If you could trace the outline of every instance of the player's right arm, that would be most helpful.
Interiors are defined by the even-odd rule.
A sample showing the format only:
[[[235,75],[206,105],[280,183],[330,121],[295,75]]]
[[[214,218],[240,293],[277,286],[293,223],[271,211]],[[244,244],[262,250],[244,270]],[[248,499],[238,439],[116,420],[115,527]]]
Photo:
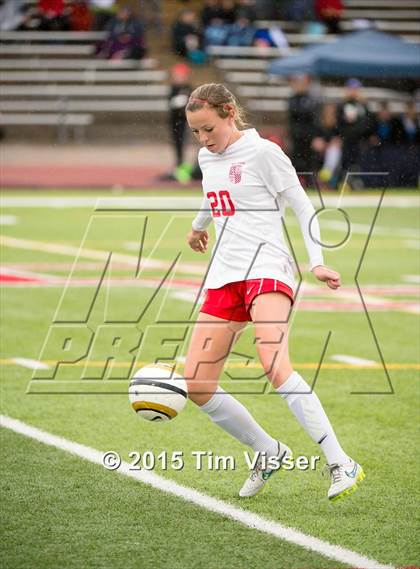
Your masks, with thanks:
[[[192,229],[187,236],[187,241],[189,245],[194,251],[204,253],[206,252],[208,245],[208,235],[207,231],[196,231]]]
[[[206,230],[212,219],[210,206],[206,197],[204,197],[200,207],[200,209],[192,223],[192,228],[187,237],[187,241],[189,245],[194,251],[203,253],[207,250],[208,244],[208,233]]]

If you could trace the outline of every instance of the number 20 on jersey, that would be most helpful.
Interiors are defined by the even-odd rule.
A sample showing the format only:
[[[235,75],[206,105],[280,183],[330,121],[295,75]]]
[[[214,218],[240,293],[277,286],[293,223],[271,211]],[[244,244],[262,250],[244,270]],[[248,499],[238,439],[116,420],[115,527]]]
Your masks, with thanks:
[[[231,198],[228,190],[220,190],[218,191],[211,191],[206,194],[211,208],[213,217],[228,216],[233,216],[235,213],[235,208]]]

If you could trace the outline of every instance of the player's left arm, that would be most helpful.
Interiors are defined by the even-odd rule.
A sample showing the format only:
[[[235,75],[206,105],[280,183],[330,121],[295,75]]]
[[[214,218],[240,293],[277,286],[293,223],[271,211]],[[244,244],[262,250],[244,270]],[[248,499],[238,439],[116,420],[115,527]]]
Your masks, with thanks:
[[[310,262],[310,269],[318,280],[325,282],[331,289],[336,289],[341,285],[340,274],[324,265],[319,224],[315,210],[308,196],[302,187],[295,170],[289,158],[282,150],[271,143],[266,143],[263,148],[264,151],[259,153],[258,158],[260,166],[260,174],[267,188],[273,196],[282,195],[293,210],[299,222]]]
[[[299,222],[310,262],[310,269],[316,278],[322,282],[326,283],[328,287],[334,290],[341,286],[341,281],[340,274],[336,271],[327,267],[324,265],[319,224],[315,210],[308,196],[300,184],[296,186],[283,191],[282,193],[287,203],[293,210]]]

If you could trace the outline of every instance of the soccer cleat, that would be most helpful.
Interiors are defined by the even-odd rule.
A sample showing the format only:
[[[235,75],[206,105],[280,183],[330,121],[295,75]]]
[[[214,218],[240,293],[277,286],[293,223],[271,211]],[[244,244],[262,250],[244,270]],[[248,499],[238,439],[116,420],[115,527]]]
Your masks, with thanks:
[[[358,488],[358,484],[365,478],[365,474],[361,466],[356,462],[350,459],[350,462],[343,464],[336,464],[326,465],[325,470],[331,475],[331,485],[328,492],[328,500],[335,501],[353,492]]]
[[[278,466],[266,468],[264,469],[263,459],[260,455],[255,467],[239,492],[239,497],[251,497],[261,491],[274,472],[280,469],[283,461],[287,458],[292,459],[292,452],[290,448],[278,441],[278,452],[276,456]]]
[[[191,181],[191,176],[193,168],[190,164],[186,163],[182,163],[175,169],[174,176],[177,181],[182,184],[186,184]]]

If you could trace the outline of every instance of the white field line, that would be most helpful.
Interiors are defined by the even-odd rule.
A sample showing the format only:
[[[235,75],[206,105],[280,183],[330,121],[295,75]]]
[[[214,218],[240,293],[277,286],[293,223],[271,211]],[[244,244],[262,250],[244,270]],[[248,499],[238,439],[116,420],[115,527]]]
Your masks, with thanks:
[[[84,258],[105,261],[109,251],[75,247],[70,245],[66,245],[42,242],[33,240],[23,239],[6,236],[0,236],[0,245],[21,249],[41,251],[54,254],[71,256],[73,258]],[[177,263],[177,269],[181,272],[203,275],[205,267],[190,263]],[[118,262],[123,262],[130,266],[137,267],[138,261],[138,256],[118,253],[113,253],[113,259]],[[147,258],[141,261],[141,268],[169,268],[171,261],[164,262]]]
[[[12,358],[12,361],[18,365],[29,369],[37,370],[46,369],[50,369],[50,366],[44,363],[37,360],[26,358],[14,357],[16,358]]]
[[[416,239],[418,236],[418,232],[416,229],[406,228],[401,228],[393,229],[389,227],[374,225],[373,231],[373,235],[389,236],[403,238],[403,239],[412,238]],[[328,221],[320,219],[320,223],[321,229],[326,228],[339,231],[346,235],[347,229],[345,222],[335,221]],[[371,225],[351,222],[350,225],[350,233],[365,235],[367,237],[371,229]],[[300,224],[296,218],[288,218],[287,224],[296,225]]]
[[[376,224],[373,229],[373,234],[380,235],[389,236],[391,232],[393,236],[398,235],[405,238],[410,237],[414,238],[418,237],[418,231],[414,229],[406,228],[392,229],[389,227],[376,226]],[[362,224],[351,222],[350,228],[352,233],[365,234],[367,236],[372,226],[368,224]],[[336,229],[341,231],[347,227],[342,222],[327,221],[321,221],[321,225],[330,229]]]
[[[6,226],[15,225],[17,222],[17,217],[13,215],[0,215],[0,225],[2,226]]]
[[[301,285],[299,297],[303,299],[306,295],[329,294],[327,289],[325,287],[306,282]],[[361,304],[360,296],[356,287],[345,287],[339,289],[338,295],[340,300],[350,300]],[[365,302],[374,305],[382,305],[388,302],[388,299],[380,297],[375,294],[375,296],[370,295],[363,292],[363,285],[362,288],[362,295]]]
[[[377,365],[377,362],[373,360],[370,360],[354,356],[337,354],[337,355],[330,356],[332,360],[337,361],[341,363],[343,363],[355,365],[373,365],[371,366]]]
[[[192,303],[196,301],[197,297],[196,293],[184,290],[180,290],[179,292],[173,292],[169,295],[173,298],[187,302],[188,302]]]
[[[362,284],[361,289],[363,300],[366,304],[369,310],[373,310],[375,306],[380,307],[389,306],[390,310],[395,311],[396,308],[392,300],[377,295],[367,294],[365,290],[369,290],[370,285],[365,286]],[[347,300],[352,301],[360,305],[361,309],[363,305],[358,291],[354,287],[353,292],[350,287],[344,287],[344,289],[340,289],[338,297],[340,301]],[[401,307],[401,312],[412,314],[419,314],[419,306],[416,302],[409,305]],[[320,292],[322,287],[318,285],[309,285],[315,288],[308,288],[307,283],[304,283],[304,285],[301,289],[301,294],[297,299],[299,302],[299,297],[305,300],[304,293],[313,290],[315,294],[316,288]],[[371,285],[374,287],[378,285]]]
[[[179,196],[138,197],[134,196],[122,197],[68,196],[64,197],[44,196],[4,196],[1,201],[2,207],[13,208],[85,208],[118,209],[134,209],[161,208],[166,211],[171,207],[199,209],[202,199],[201,194],[199,197]],[[378,207],[379,194],[373,195],[361,195],[345,196],[341,198],[340,207],[362,208],[367,207]],[[418,196],[385,196],[381,207],[406,208],[418,207],[420,202]],[[323,196],[324,206],[333,208],[337,207],[338,199],[334,196]],[[317,194],[310,194],[310,198],[315,202],[319,202]]]
[[[403,275],[402,279],[406,282],[411,283],[419,284],[420,282],[420,275]]]
[[[176,496],[201,507],[237,521],[248,527],[255,529],[289,542],[339,562],[364,569],[395,569],[391,566],[383,564],[347,549],[308,535],[237,507],[218,499],[214,498],[188,487],[179,484],[149,471],[142,471],[130,470],[130,464],[123,461],[117,472],[163,491]],[[13,431],[48,445],[70,453],[95,464],[102,465],[103,453],[97,450],[46,432],[4,415],[0,415],[0,425]]]
[[[420,241],[418,240],[410,240],[405,242],[405,246],[412,249],[419,250],[420,248]]]

